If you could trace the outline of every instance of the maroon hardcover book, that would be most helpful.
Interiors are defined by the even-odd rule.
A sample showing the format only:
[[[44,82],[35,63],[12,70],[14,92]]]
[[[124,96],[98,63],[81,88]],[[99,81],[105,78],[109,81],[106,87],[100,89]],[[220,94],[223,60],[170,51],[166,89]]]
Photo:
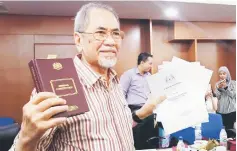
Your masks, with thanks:
[[[34,59],[29,62],[29,65],[35,85],[37,92],[53,92],[58,96],[66,100],[69,107],[69,109],[67,112],[63,112],[56,115],[53,117],[67,117],[76,115],[89,111],[88,105],[85,96],[82,85],[79,80],[72,58],[64,58],[62,59]]]

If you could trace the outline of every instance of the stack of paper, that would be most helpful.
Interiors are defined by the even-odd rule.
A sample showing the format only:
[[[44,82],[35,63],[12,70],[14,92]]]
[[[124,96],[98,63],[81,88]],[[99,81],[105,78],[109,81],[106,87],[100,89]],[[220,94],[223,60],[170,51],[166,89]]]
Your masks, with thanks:
[[[157,121],[161,121],[163,125],[164,129],[166,133],[170,134],[188,127],[196,125],[204,122],[208,122],[208,113],[206,109],[205,100],[205,94],[209,84],[212,75],[212,71],[199,64],[201,63],[195,62],[191,63],[174,56],[171,62],[163,62],[163,65],[158,66],[159,72],[147,78],[148,83],[153,97],[158,97],[163,95],[167,95],[167,99],[160,104],[154,112],[157,114]]]

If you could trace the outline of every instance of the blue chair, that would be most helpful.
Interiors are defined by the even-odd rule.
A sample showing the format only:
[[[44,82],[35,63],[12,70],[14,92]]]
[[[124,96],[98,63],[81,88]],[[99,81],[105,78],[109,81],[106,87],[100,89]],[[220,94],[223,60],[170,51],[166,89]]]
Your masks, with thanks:
[[[195,139],[195,137],[194,128],[192,127],[188,127],[188,128],[181,130],[171,134],[170,136],[172,137],[176,137],[174,138],[179,139],[180,136],[182,136],[184,141],[188,143],[189,145],[194,143]]]
[[[0,126],[0,150],[3,151],[8,151],[12,145],[14,140],[14,139],[18,133],[20,129],[20,125],[16,123],[13,124],[12,124],[5,126]]]
[[[205,139],[219,139],[219,135],[221,130],[223,126],[222,119],[221,115],[217,114],[209,113],[209,121],[210,122],[202,123],[201,127],[202,133],[202,137]],[[193,144],[195,140],[195,129],[192,127],[190,127],[179,131],[172,134],[171,135],[172,137],[179,138],[179,136],[182,136],[184,141],[188,142],[189,144]]]
[[[217,114],[209,113],[209,122],[205,123],[202,123],[202,128],[201,126],[202,132],[202,137],[207,139],[211,138],[209,139],[219,139],[219,135],[221,130],[223,126],[222,119],[221,115]]]
[[[10,125],[14,123],[15,123],[14,119],[13,119],[9,117],[0,117],[0,126],[5,126]]]

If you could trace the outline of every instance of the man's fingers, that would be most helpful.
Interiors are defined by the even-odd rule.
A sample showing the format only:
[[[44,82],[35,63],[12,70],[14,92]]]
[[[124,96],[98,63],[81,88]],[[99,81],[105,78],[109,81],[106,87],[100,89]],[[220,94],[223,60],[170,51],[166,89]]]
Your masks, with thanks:
[[[68,106],[66,105],[59,105],[61,106],[57,106],[51,107],[43,112],[42,115],[45,120],[49,119],[53,116],[59,113],[64,112],[68,110]]]
[[[155,103],[156,105],[161,103],[162,102],[166,99],[168,98],[165,96],[160,96],[159,98],[155,99]]]
[[[160,99],[160,101],[163,101],[168,98],[166,96],[162,96],[158,99]]]
[[[49,98],[55,98],[58,96],[54,93],[50,92],[41,92],[37,94],[30,100],[31,103],[36,105],[40,103],[42,101]]]
[[[41,102],[37,105],[37,110],[41,112],[43,112],[51,107],[59,105],[63,105],[66,104],[66,100],[65,100],[61,98],[49,98]]]
[[[52,118],[47,121],[44,121],[43,124],[45,128],[45,129],[49,129],[59,125],[65,123],[67,119],[66,117],[59,117],[55,118]]]

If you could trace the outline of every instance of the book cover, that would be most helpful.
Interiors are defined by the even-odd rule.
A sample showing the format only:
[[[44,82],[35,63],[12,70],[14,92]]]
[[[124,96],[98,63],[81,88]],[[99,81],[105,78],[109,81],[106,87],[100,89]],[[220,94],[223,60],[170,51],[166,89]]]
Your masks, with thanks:
[[[84,113],[85,112],[89,111],[88,105],[85,96],[82,84],[80,83],[72,58],[64,58],[62,59],[34,59],[29,62],[29,66],[32,76],[37,92],[52,92],[54,93],[58,96],[66,100],[69,107],[69,110],[66,112],[60,113],[54,116],[55,117],[68,117]]]

